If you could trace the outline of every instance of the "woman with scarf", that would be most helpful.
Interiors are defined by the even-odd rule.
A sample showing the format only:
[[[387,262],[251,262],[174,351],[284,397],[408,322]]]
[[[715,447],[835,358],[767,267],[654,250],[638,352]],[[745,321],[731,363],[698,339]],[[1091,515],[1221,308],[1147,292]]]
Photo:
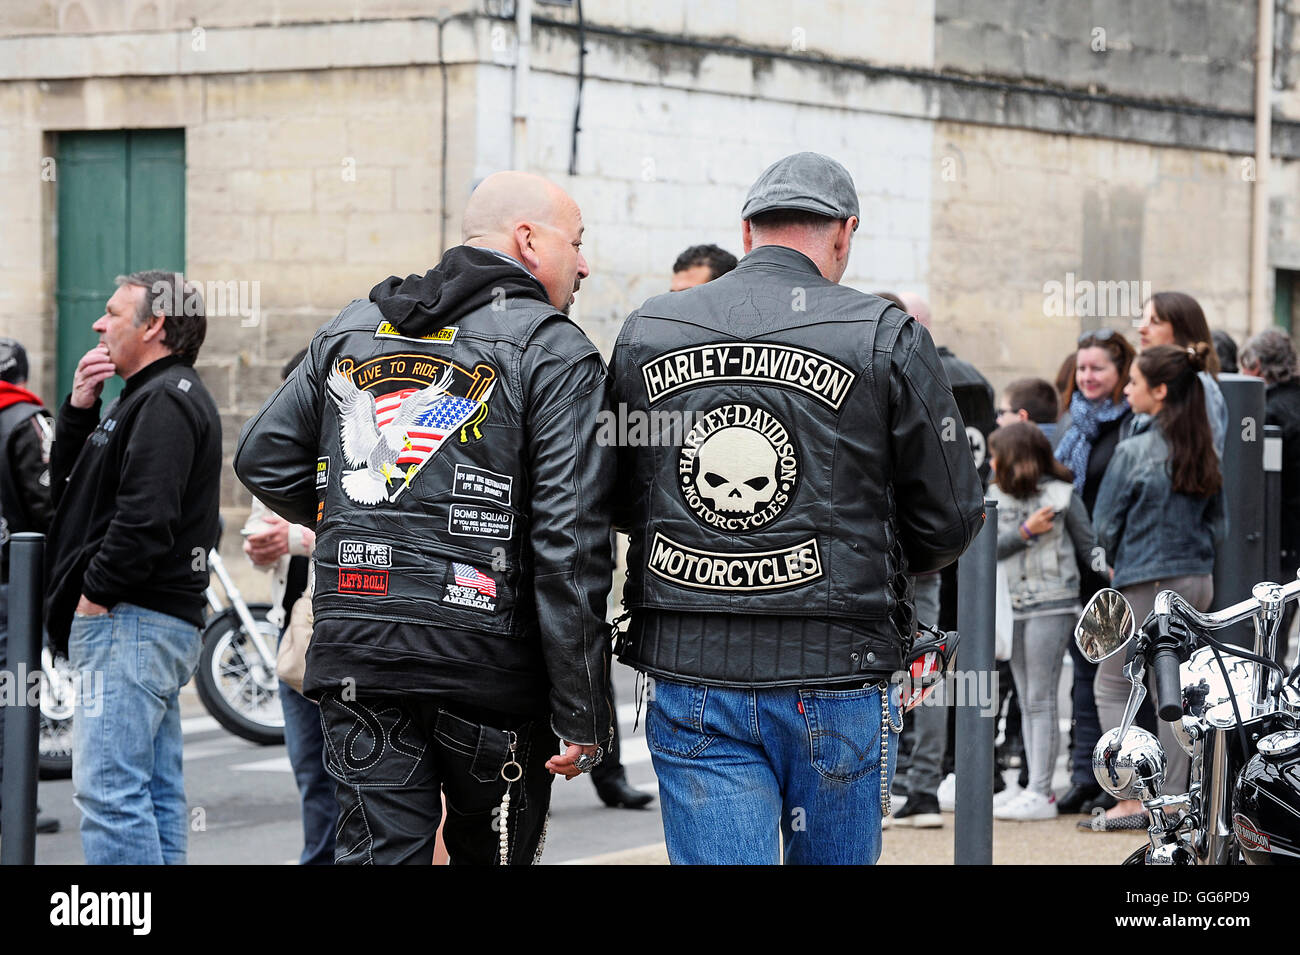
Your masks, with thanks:
[[[1133,413],[1123,395],[1136,352],[1123,335],[1108,328],[1082,334],[1077,341],[1075,374],[1064,397],[1070,423],[1056,448],[1056,458],[1072,471],[1075,490],[1081,498],[1091,520],[1101,483],[1119,440]],[[1059,813],[1089,813],[1095,808],[1109,809],[1115,801],[1101,790],[1092,772],[1092,750],[1101,733],[1093,692],[1096,666],[1082,657],[1072,639],[1068,645],[1073,665],[1072,708],[1073,713],[1070,752],[1071,787],[1057,803]],[[1079,565],[1080,601],[1085,604],[1099,590],[1109,586],[1103,571],[1081,561]]]

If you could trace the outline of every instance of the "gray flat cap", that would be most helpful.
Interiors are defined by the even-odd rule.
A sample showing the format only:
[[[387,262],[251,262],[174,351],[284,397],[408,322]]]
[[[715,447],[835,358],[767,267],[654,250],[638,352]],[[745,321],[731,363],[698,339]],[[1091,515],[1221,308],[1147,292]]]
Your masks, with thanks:
[[[742,209],[742,220],[765,212],[784,209],[800,210],[840,220],[859,215],[859,204],[853,180],[844,166],[829,157],[814,152],[801,152],[786,157],[769,166],[758,178],[750,189]]]

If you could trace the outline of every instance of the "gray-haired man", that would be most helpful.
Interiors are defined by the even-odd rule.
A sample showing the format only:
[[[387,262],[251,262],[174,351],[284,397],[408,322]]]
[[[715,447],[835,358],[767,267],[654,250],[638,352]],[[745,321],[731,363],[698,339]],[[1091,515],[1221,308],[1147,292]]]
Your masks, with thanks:
[[[86,682],[78,696],[73,729],[73,775],[85,858],[89,864],[169,864],[185,862],[188,822],[182,775],[182,745],[178,693],[197,668],[208,574],[206,554],[217,538],[222,442],[217,406],[192,367],[207,330],[200,296],[173,272],[149,271],[123,276],[94,328],[101,341],[78,362],[72,393],[59,410],[51,459],[51,491],[56,507],[47,555],[46,621],[52,644],[66,646],[71,664]],[[101,415],[100,393],[114,373],[126,380],[122,393]]]

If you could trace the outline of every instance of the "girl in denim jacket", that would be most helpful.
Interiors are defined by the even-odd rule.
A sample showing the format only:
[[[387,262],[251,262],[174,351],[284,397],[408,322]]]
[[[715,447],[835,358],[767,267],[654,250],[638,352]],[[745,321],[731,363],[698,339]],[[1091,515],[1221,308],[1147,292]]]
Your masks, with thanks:
[[[988,439],[996,481],[988,495],[998,501],[998,559],[1009,586],[1014,621],[1011,669],[1022,708],[1029,786],[1024,790],[996,797],[994,815],[999,819],[1034,820],[1056,818],[1057,812],[1051,782],[1060,743],[1057,710],[1057,692],[1063,660],[1079,609],[1077,560],[1087,566],[1100,561],[1093,530],[1083,502],[1073,488],[1071,471],[1054,459],[1048,439],[1035,424],[1024,421],[998,429]]]
[[[1112,585],[1125,594],[1139,623],[1150,613],[1159,590],[1174,589],[1201,611],[1207,610],[1213,597],[1212,575],[1216,545],[1227,529],[1221,490],[1222,480],[1200,375],[1214,351],[1203,341],[1188,346],[1160,345],[1147,348],[1135,362],[1125,394],[1135,412],[1149,417],[1136,435],[1120,442],[1101,486],[1094,512],[1098,538],[1114,566]],[[1103,728],[1117,727],[1130,691],[1123,674],[1124,654],[1118,654],[1098,666],[1094,689]],[[1187,791],[1189,760],[1163,721],[1158,732],[1169,760],[1164,793],[1181,793]],[[1147,828],[1140,802],[1126,799],[1108,812],[1107,816],[1079,826],[1094,829]],[[1155,700],[1153,680],[1148,687]]]

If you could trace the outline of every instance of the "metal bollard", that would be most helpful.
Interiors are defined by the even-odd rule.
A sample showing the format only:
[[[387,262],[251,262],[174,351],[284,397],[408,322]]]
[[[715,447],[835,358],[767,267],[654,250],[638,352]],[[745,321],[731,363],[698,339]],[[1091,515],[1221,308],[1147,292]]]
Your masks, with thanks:
[[[1227,537],[1215,556],[1213,610],[1218,610],[1250,597],[1253,586],[1267,577],[1264,532],[1266,524],[1265,513],[1264,447],[1265,443],[1265,385],[1261,379],[1238,374],[1223,374],[1218,381],[1228,408],[1228,421],[1222,465],[1224,502],[1229,524]],[[1249,648],[1254,644],[1253,628],[1247,621],[1222,631],[1217,636],[1226,642]]]
[[[9,565],[10,570],[7,667],[15,682],[16,703],[6,714],[2,805],[0,820],[3,838],[0,842],[0,865],[32,865],[35,861],[35,832],[40,711],[39,704],[41,662],[44,534],[19,532],[10,538]],[[35,683],[34,694],[29,694],[30,683]],[[36,705],[31,705],[30,695],[34,695]]]
[[[1282,511],[1281,494],[1282,450],[1282,429],[1276,425],[1267,425],[1264,429],[1264,471],[1265,483],[1264,506],[1265,580],[1284,584],[1290,581],[1281,580],[1280,539],[1281,535],[1280,520]]]
[[[985,499],[985,524],[968,550],[958,561],[958,630],[960,634],[956,686],[965,686],[965,697],[950,702],[956,703],[955,770],[956,780],[954,850],[954,864],[988,865],[992,863],[992,799],[996,721],[982,714],[977,689],[996,680],[995,639],[997,544],[997,502]],[[990,682],[972,687],[970,679]]]

